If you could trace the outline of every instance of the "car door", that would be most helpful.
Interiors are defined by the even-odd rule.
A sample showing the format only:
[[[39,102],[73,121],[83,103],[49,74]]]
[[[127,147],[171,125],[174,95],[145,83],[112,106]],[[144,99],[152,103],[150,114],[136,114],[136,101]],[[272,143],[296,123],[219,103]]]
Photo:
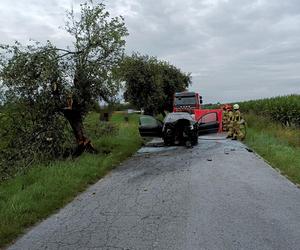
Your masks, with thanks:
[[[198,121],[198,134],[216,133],[218,132],[220,124],[220,122],[218,119],[218,113],[216,112],[211,112],[204,114]]]
[[[163,125],[161,121],[158,120],[151,116],[147,115],[141,115],[139,119],[139,132],[142,137],[160,137],[162,133],[162,129]]]

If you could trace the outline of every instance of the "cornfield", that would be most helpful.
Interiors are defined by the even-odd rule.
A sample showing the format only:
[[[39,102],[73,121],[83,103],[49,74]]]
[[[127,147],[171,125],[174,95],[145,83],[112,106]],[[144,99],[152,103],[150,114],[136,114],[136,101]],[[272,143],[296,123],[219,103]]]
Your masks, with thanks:
[[[285,126],[292,127],[300,127],[300,95],[290,95],[288,96],[283,96],[271,98],[241,102],[240,104],[242,112],[254,113],[261,116],[268,117],[273,120],[278,122]]]

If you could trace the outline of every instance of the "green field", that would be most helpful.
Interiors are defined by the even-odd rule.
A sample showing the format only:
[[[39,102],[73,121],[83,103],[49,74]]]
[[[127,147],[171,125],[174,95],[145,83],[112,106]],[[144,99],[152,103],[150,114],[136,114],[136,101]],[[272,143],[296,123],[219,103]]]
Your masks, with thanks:
[[[99,134],[98,126],[100,126],[97,113],[91,113],[87,117],[85,122],[89,136],[92,140],[95,147],[100,153],[95,155],[87,154],[83,154],[80,158],[53,162],[51,164],[35,166],[31,168],[24,174],[15,177],[0,184],[0,247],[12,241],[28,227],[36,223],[49,215],[69,202],[80,192],[86,189],[88,185],[94,183],[125,159],[133,154],[141,145],[141,139],[138,133],[137,126],[137,115],[130,115],[128,123],[124,121],[124,116],[121,114],[113,114],[111,126],[105,126],[105,129],[113,130],[106,136]]]
[[[276,97],[257,100],[252,100],[239,103],[243,112],[252,113],[260,116],[264,116],[269,118],[273,121],[277,122],[284,126],[291,127],[300,127],[300,95],[293,94],[295,95],[282,96]]]
[[[271,164],[275,168],[294,182],[300,184],[300,100],[300,95],[294,94],[292,95],[240,102],[241,111],[247,115],[245,115],[248,125],[247,134],[245,143],[253,149]]]
[[[300,184],[300,130],[286,127],[284,127],[279,123],[273,122],[268,118],[251,114],[245,116],[248,124],[247,133],[245,143],[254,150],[271,164],[274,168],[279,169],[281,173],[285,175],[291,180],[296,183]]]

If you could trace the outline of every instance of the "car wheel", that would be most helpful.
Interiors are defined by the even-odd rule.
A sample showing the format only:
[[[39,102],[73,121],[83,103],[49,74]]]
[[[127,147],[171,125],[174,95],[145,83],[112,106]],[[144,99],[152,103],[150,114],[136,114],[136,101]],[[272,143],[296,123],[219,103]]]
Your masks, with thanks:
[[[174,144],[174,141],[172,139],[164,137],[163,139],[165,146],[170,146]]]
[[[196,134],[194,137],[193,135],[192,141],[191,139],[192,145],[197,145],[198,143],[198,137]]]

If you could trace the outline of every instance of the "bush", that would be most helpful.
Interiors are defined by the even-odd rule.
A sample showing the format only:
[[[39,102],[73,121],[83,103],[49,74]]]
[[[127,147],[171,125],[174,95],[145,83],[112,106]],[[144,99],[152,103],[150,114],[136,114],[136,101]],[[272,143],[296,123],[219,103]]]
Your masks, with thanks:
[[[8,178],[17,173],[23,172],[33,165],[45,163],[66,158],[73,153],[75,146],[74,138],[69,123],[60,115],[56,113],[46,115],[52,119],[41,119],[44,117],[37,114],[38,118],[34,118],[35,112],[22,112],[22,107],[16,104],[4,108],[0,116],[0,181]],[[86,127],[86,133],[93,142],[104,136],[111,136],[116,134],[118,128],[114,124],[106,122],[99,122],[99,113],[91,112],[86,118],[84,123]]]
[[[98,113],[91,113],[93,114],[89,114],[86,118],[84,124],[88,137],[92,139],[92,140],[96,140],[100,138],[100,137],[107,136],[115,135],[118,129],[117,129],[116,125],[109,122],[101,122],[99,118],[100,118]]]
[[[72,148],[74,141],[70,126],[62,116],[52,111],[52,107],[49,107],[48,110],[40,110],[39,108],[29,109],[22,103],[15,103],[13,104],[7,104],[5,108],[2,111],[0,117],[0,136],[1,140],[0,145],[0,180],[8,177],[16,173],[24,170],[34,163],[50,161],[50,160],[62,158],[68,149]]]

